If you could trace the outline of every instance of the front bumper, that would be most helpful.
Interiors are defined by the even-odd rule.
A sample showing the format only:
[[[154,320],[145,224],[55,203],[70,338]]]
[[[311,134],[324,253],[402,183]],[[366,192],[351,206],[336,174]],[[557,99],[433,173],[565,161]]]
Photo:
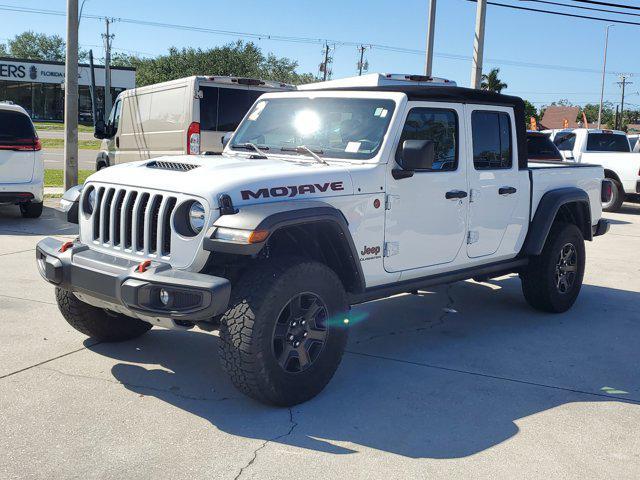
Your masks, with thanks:
[[[45,280],[63,289],[71,291],[95,306],[103,306],[154,323],[165,325],[164,320],[193,322],[207,320],[224,312],[228,304],[231,286],[227,279],[202,274],[176,270],[166,263],[152,262],[144,272],[137,271],[140,263],[91,250],[87,246],[77,242],[61,253],[62,242],[53,238],[46,238],[38,243],[36,250],[38,269]],[[168,302],[164,303],[160,300],[160,293],[163,289],[167,294]]]
[[[610,225],[607,219],[600,219],[596,225],[592,227],[592,232],[594,237],[603,235],[609,231]]]

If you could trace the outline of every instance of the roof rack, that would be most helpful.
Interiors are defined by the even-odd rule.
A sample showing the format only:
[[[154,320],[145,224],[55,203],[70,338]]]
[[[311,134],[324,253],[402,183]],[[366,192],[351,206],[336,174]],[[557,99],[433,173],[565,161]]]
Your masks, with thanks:
[[[365,75],[350,77],[322,82],[316,82],[298,86],[298,90],[314,90],[326,88],[357,87],[396,86],[406,86],[410,85],[423,86],[456,86],[456,82],[451,80],[423,75],[409,74],[399,74],[373,73]]]

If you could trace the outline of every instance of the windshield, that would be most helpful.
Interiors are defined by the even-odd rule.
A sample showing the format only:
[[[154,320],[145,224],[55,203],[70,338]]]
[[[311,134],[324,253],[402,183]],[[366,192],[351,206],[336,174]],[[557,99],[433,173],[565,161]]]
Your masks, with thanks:
[[[303,145],[322,157],[356,159],[370,159],[377,153],[381,145],[395,107],[395,102],[387,99],[321,98],[277,98],[258,101],[240,126],[231,144],[231,148],[238,147],[252,143],[265,150],[278,152],[283,151],[287,152]]]
[[[589,133],[587,141],[587,151],[612,152],[630,152],[630,147],[626,135],[607,133]]]

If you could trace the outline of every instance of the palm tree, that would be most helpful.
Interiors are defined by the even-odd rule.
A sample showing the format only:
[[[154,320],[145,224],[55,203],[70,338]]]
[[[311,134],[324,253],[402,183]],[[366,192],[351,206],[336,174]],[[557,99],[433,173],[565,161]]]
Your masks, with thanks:
[[[499,68],[494,68],[487,74],[482,75],[481,89],[499,93],[505,88],[509,87],[507,84],[502,82],[498,77],[500,70]]]

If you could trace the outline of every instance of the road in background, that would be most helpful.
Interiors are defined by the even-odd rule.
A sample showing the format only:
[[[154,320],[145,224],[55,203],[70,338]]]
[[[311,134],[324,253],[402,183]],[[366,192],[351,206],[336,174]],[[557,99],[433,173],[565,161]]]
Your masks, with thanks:
[[[49,202],[41,220],[22,220],[16,208],[0,208],[0,308],[2,315],[0,362],[0,478],[189,478],[331,479],[446,478],[640,478],[640,384],[638,380],[638,346],[640,342],[640,256],[634,254],[640,238],[640,205],[625,205],[621,213],[604,215],[612,221],[611,232],[587,244],[587,267],[583,289],[574,308],[565,314],[545,314],[531,309],[523,299],[518,278],[513,275],[481,283],[461,282],[417,295],[402,295],[353,308],[350,341],[339,370],[324,392],[310,402],[289,409],[268,407],[250,400],[232,387],[216,356],[218,337],[198,330],[175,332],[155,328],[137,340],[116,344],[97,344],[69,327],[55,305],[54,288],[38,276],[33,248],[46,234],[72,240],[78,227],[62,221]]]
[[[62,170],[64,166],[64,151],[61,149],[43,149],[42,151],[45,167],[45,169],[57,169]],[[95,170],[95,163],[98,152],[98,150],[93,150],[79,149],[79,160],[78,167],[82,170]]]

